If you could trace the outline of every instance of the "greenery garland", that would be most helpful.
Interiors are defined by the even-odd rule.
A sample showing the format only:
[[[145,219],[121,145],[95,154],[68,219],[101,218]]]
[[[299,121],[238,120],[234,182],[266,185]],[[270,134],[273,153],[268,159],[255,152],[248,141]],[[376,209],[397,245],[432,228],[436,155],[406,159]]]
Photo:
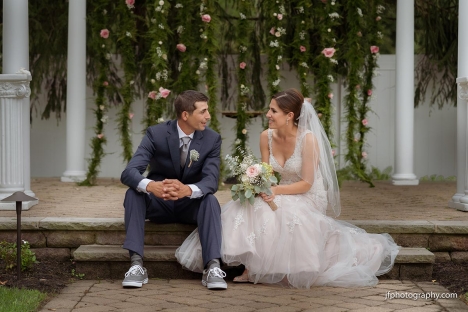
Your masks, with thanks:
[[[108,77],[108,73],[110,65],[112,42],[111,42],[113,35],[108,28],[108,0],[96,0],[94,3],[94,9],[90,15],[91,23],[91,39],[89,44],[94,46],[94,51],[96,51],[98,78],[94,81],[93,88],[96,95],[94,114],[96,118],[96,123],[94,129],[95,135],[91,140],[92,155],[88,162],[88,169],[85,180],[79,183],[79,185],[88,186],[95,185],[101,161],[105,154],[103,146],[108,142],[104,134],[104,125],[108,118],[105,114],[108,110],[106,98],[106,93],[109,86]]]
[[[304,0],[299,0],[292,9],[296,14],[295,25],[294,39],[292,43],[292,62],[294,63],[297,70],[298,77],[300,84],[300,89],[305,98],[310,97],[310,87],[307,80],[310,72],[311,59],[310,32],[312,28],[313,22],[311,15],[313,11],[313,5],[310,1]]]
[[[124,83],[120,92],[122,96],[123,103],[119,112],[117,120],[121,143],[123,150],[122,156],[125,162],[129,162],[133,154],[133,150],[130,130],[133,113],[131,110],[131,106],[134,100],[135,87],[134,85],[137,72],[135,46],[137,33],[135,17],[133,13],[134,5],[135,0],[118,1],[116,8],[116,12],[120,18],[119,27],[116,31],[118,35],[117,44],[117,53],[121,56],[122,62],[122,67],[124,71]]]
[[[247,17],[251,16],[252,12],[252,9],[250,1],[240,1],[239,6],[239,18],[237,22],[237,44],[238,54],[236,66],[237,66],[237,93],[237,108],[236,115],[237,119],[236,126],[236,139],[234,143],[235,148],[233,155],[239,157],[239,159],[243,159],[244,155],[243,151],[247,150],[247,145],[248,135],[246,127],[249,122],[249,117],[246,112],[249,106],[250,102],[249,94],[251,93],[247,78],[247,72],[250,71],[251,63],[248,58],[248,53],[250,46],[249,37],[245,34],[250,34],[253,30]]]
[[[166,99],[171,92],[166,88],[170,85],[170,73],[168,61],[168,48],[170,45],[169,36],[172,32],[169,30],[169,26],[167,22],[167,18],[169,13],[170,5],[168,1],[156,0],[149,4],[145,21],[147,29],[146,38],[148,42],[149,50],[143,62],[148,73],[145,85],[147,94],[146,99],[146,115],[143,121],[145,129],[153,125],[164,121],[163,116],[168,104]],[[164,96],[160,95],[162,91]]]

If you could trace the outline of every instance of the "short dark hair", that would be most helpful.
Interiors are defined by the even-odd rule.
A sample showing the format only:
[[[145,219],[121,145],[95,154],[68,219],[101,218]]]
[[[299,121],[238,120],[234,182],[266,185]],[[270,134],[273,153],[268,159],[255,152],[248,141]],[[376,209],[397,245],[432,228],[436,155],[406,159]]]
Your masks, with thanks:
[[[180,93],[175,100],[174,105],[177,116],[177,119],[181,117],[183,112],[186,111],[191,115],[196,108],[194,102],[208,102],[208,97],[204,94],[198,91],[191,90],[187,90]]]
[[[302,106],[304,101],[304,96],[296,89],[292,88],[284,91],[281,91],[273,95],[272,99],[275,99],[280,110],[287,114],[292,111],[294,115],[294,122],[297,123],[299,118]]]

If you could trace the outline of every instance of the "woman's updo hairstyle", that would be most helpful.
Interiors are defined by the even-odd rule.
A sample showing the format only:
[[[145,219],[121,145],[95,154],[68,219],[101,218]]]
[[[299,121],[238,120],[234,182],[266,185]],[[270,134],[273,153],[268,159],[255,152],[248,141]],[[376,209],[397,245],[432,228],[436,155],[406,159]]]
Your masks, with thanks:
[[[294,124],[297,125],[304,99],[303,95],[297,90],[293,88],[281,91],[273,95],[272,99],[276,99],[275,100],[280,110],[287,114],[291,111],[294,115]]]

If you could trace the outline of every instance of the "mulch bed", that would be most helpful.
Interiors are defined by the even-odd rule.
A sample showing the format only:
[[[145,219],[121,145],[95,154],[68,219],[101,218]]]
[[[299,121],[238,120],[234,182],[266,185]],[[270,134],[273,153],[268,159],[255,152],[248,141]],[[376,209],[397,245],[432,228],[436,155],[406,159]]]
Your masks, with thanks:
[[[35,264],[31,270],[23,271],[19,281],[16,277],[16,269],[12,270],[4,270],[2,261],[0,261],[0,285],[10,287],[34,289],[51,294],[59,293],[65,286],[76,278],[71,274],[75,266],[71,261],[67,263],[50,261],[44,261]],[[446,262],[444,263],[435,263],[433,269],[433,279],[438,283],[446,288],[451,292],[457,293],[462,300],[466,302],[466,297],[464,296],[468,291],[468,263],[460,263]]]

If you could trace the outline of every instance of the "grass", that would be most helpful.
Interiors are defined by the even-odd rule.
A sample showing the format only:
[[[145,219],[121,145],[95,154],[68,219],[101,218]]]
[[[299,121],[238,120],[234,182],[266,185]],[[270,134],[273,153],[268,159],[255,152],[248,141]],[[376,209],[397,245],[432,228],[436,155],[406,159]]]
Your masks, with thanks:
[[[31,290],[12,288],[0,287],[0,295],[1,301],[0,308],[0,312],[32,312],[37,310],[40,305],[42,301],[46,299],[47,295],[36,290]]]

